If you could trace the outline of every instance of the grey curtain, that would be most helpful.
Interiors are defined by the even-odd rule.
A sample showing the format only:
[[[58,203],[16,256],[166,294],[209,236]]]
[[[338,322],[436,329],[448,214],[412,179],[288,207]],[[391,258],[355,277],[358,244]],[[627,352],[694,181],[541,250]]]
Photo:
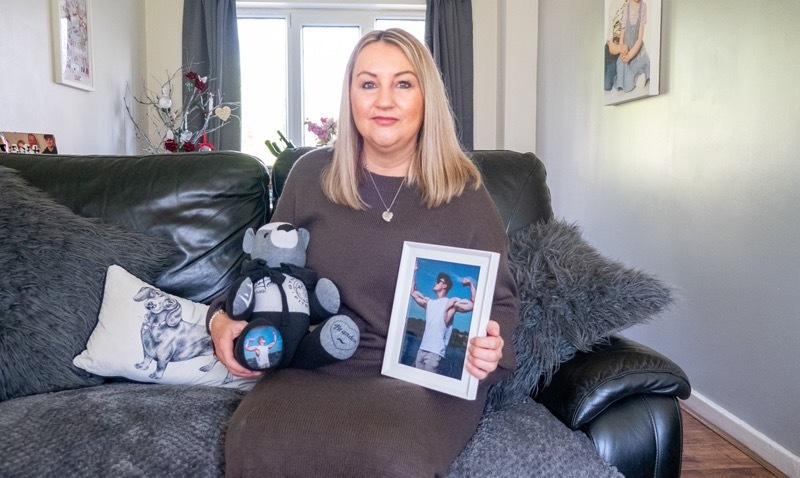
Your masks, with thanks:
[[[192,65],[192,70],[203,76],[208,76],[208,88],[215,93],[215,103],[219,103],[219,99],[227,103],[241,103],[241,79],[236,6],[235,0],[185,0],[183,16],[183,65]],[[241,125],[239,119],[232,116],[227,125],[210,134],[208,140],[219,150],[241,150]],[[210,126],[218,125],[220,120],[214,116]],[[241,116],[241,105],[236,110],[236,116]]]
[[[473,133],[473,40],[471,0],[427,0],[425,27],[425,40],[441,72],[455,118],[457,130],[462,147],[466,150],[474,150]]]

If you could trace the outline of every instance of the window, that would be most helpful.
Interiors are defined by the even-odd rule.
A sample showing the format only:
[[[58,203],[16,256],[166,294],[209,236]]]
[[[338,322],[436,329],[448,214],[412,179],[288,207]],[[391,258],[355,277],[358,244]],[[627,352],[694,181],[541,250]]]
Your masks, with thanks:
[[[424,0],[419,0],[419,5],[412,5],[406,0],[398,10],[379,9],[369,4],[332,4],[322,10],[316,2],[314,8],[303,8],[302,4],[292,4],[291,8],[267,3],[241,2],[237,5],[242,77],[242,102],[240,112],[242,124],[242,150],[258,157],[268,164],[272,164],[274,158],[265,145],[265,140],[278,142],[278,130],[298,146],[315,144],[316,138],[304,127],[303,122],[307,119],[318,123],[321,117],[338,117],[345,64],[354,45],[363,34],[373,29],[404,28],[422,40],[424,36]],[[392,2],[381,2],[382,8]]]

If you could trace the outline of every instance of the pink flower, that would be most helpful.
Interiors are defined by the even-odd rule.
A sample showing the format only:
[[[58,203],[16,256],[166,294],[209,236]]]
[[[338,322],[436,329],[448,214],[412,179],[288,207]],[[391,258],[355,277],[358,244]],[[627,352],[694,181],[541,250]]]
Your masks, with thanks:
[[[317,138],[317,145],[322,146],[327,145],[334,137],[336,133],[336,121],[331,117],[329,118],[323,117],[320,120],[320,124],[315,123],[307,119],[304,123],[307,127],[308,131],[314,134]]]

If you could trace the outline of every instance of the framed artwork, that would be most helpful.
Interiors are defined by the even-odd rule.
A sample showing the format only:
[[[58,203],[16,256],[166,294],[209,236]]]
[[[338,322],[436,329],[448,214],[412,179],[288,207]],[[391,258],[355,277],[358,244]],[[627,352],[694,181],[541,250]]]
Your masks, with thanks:
[[[614,105],[659,94],[661,26],[661,11],[662,0],[605,0],[604,41],[604,105]]]
[[[0,131],[0,153],[42,154],[58,154],[56,138],[53,134],[46,133],[22,132]]]
[[[403,248],[382,370],[382,374],[465,399],[475,400],[479,380],[466,371],[466,353],[469,340],[476,336],[485,335],[491,308],[500,257],[499,253],[411,242],[406,241]]]
[[[54,64],[55,82],[89,91],[94,90],[94,68],[92,48],[92,15],[91,0],[52,0],[52,34],[54,50]]]

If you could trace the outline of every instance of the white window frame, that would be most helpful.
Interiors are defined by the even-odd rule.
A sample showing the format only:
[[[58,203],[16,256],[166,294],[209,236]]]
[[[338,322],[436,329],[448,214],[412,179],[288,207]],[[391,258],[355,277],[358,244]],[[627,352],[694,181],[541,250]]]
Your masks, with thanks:
[[[371,31],[376,20],[404,20],[408,19],[425,20],[425,0],[384,0],[379,3],[363,0],[350,0],[349,2],[318,0],[316,2],[288,1],[283,2],[265,1],[237,1],[237,17],[242,18],[284,18],[287,22],[287,85],[289,85],[287,95],[287,131],[283,133],[298,146],[303,143],[302,88],[291,88],[291,85],[300,85],[302,78],[302,26],[325,26],[358,27],[361,34]]]

